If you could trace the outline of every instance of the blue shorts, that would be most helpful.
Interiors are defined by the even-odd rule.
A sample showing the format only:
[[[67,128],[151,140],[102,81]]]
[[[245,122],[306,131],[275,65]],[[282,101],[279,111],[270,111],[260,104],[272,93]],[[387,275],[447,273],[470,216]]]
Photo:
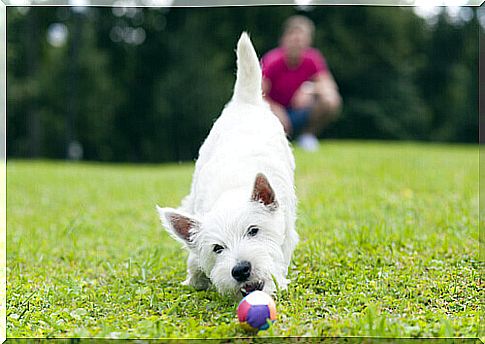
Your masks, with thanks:
[[[292,125],[293,131],[293,135],[300,132],[308,123],[310,116],[311,108],[297,109],[287,108],[286,110],[289,118]]]

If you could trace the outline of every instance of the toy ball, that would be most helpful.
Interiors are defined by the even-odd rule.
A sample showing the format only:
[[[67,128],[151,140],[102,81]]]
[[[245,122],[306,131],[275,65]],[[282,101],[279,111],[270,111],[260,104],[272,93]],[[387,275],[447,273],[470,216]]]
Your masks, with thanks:
[[[237,313],[240,324],[245,330],[254,331],[265,330],[269,328],[269,320],[273,323],[276,319],[276,308],[274,300],[267,294],[261,291],[254,291],[242,299],[237,308]]]

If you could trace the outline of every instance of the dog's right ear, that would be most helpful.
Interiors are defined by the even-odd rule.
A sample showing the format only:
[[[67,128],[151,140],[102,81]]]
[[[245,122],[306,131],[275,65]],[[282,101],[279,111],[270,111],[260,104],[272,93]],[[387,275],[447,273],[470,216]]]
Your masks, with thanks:
[[[161,208],[158,206],[156,207],[163,225],[172,237],[190,247],[193,242],[193,236],[197,233],[200,228],[200,222],[191,216],[184,214],[177,210],[170,208]]]

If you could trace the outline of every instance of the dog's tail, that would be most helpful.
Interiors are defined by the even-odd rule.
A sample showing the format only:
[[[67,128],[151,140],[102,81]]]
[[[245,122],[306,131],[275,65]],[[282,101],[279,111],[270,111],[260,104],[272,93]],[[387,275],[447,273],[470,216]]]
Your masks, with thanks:
[[[249,37],[247,33],[243,31],[237,45],[237,76],[235,84],[233,98],[236,100],[248,103],[256,104],[262,101],[262,74],[260,64],[256,53]]]

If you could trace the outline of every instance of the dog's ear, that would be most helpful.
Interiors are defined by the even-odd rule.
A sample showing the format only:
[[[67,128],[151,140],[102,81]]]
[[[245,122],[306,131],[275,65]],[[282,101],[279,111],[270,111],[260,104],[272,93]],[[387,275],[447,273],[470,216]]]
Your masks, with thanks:
[[[252,201],[259,202],[261,203],[271,210],[274,210],[279,206],[276,200],[275,193],[265,175],[259,172],[256,177],[251,198]]]
[[[166,229],[176,240],[180,241],[190,247],[193,243],[193,236],[197,233],[200,228],[200,222],[187,214],[183,214],[179,211],[171,208],[161,208],[157,206],[157,210],[160,216],[163,225]]]

